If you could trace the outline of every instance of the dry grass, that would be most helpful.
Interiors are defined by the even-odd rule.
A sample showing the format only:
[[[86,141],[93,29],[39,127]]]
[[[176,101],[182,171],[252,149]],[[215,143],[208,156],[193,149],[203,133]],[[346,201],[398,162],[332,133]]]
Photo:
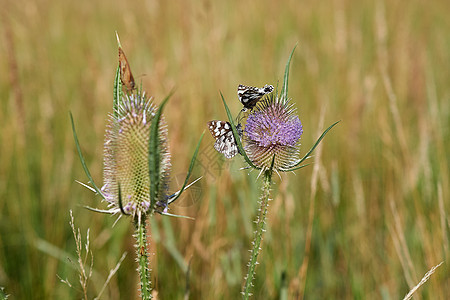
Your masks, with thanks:
[[[77,253],[68,222],[71,208],[82,232],[90,228],[91,248],[95,258],[92,282],[88,287],[87,298],[95,297],[123,252],[132,252],[131,224],[123,219],[112,229],[113,219],[84,210],[79,205],[100,206],[98,198],[74,182],[85,179],[77,157],[71,133],[68,110],[74,114],[83,151],[95,179],[102,181],[102,145],[107,114],[112,108],[112,86],[117,58],[115,31],[119,34],[136,79],[158,102],[175,87],[175,93],[166,108],[175,177],[183,175],[200,134],[210,119],[225,119],[218,91],[222,91],[234,113],[240,109],[236,96],[237,84],[262,85],[279,81],[292,46],[299,43],[292,62],[289,93],[297,105],[304,128],[303,141],[305,152],[317,136],[318,130],[338,120],[343,120],[326,138],[314,159],[316,165],[277,180],[255,282],[255,299],[277,299],[286,279],[290,298],[325,299],[399,299],[418,283],[423,274],[441,261],[445,262],[414,295],[424,299],[449,299],[449,253],[450,111],[450,26],[448,1],[438,0],[431,3],[420,1],[360,2],[337,0],[328,2],[268,1],[261,2],[211,1],[174,2],[166,1],[116,1],[89,3],[45,0],[35,1],[3,1],[0,27],[0,139],[0,284],[17,299],[79,299],[82,295],[60,283],[56,274],[75,282],[78,275],[57,252],[43,252],[36,241],[44,241],[65,253]],[[222,162],[220,156],[211,151],[213,140],[206,136],[196,173],[202,176],[200,197],[185,199],[172,212],[196,217],[195,221],[155,217],[151,225],[152,266],[155,288],[160,299],[178,299],[185,295],[185,271],[190,260],[190,299],[238,298],[248,256],[259,188],[255,173],[240,171],[241,161]],[[134,260],[128,255],[104,292],[105,299],[137,298],[137,279]]]

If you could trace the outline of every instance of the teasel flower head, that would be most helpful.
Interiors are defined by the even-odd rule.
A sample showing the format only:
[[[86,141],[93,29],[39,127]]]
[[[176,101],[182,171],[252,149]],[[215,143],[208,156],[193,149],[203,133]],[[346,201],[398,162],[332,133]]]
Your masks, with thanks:
[[[243,137],[243,145],[246,153],[254,165],[264,171],[270,168],[273,160],[273,169],[277,171],[287,171],[299,162],[300,148],[300,140],[303,130],[299,117],[295,114],[296,110],[290,102],[282,96],[278,96],[274,94],[270,94],[264,97],[248,116],[244,130]]]
[[[156,114],[157,108],[155,104],[143,94],[134,93],[132,94],[124,95],[118,105],[114,114],[110,115],[105,137],[104,152],[104,184],[102,190],[111,212],[117,213],[121,212],[125,214],[140,217],[151,212],[151,200],[149,162],[149,157],[156,155],[149,152],[149,140],[152,121]],[[165,210],[167,206],[167,194],[169,173],[171,169],[167,125],[162,115],[159,124],[158,146],[159,170],[159,182],[156,194],[158,200],[155,204],[155,209]]]

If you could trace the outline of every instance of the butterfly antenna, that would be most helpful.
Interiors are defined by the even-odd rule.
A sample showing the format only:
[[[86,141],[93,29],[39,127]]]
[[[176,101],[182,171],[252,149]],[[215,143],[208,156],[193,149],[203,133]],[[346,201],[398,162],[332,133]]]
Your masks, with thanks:
[[[247,108],[244,107],[244,109],[243,107],[239,113],[236,118],[236,122],[237,124],[241,124],[242,120],[246,117],[245,116],[243,113],[247,112]]]

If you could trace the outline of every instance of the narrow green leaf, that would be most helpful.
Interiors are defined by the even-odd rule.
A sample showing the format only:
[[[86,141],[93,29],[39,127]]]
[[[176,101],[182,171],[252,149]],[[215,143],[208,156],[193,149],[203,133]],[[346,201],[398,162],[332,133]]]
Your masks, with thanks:
[[[150,189],[150,201],[151,199],[150,207],[150,211],[153,211],[154,206],[157,200],[158,195],[159,191],[160,173],[160,160],[159,137],[159,124],[162,112],[163,109],[172,94],[171,92],[163,101],[160,106],[155,115],[152,121],[149,138],[149,146],[148,159],[149,167]]]
[[[177,199],[179,194],[183,191],[181,190],[178,191],[168,197],[168,205],[169,205]],[[185,186],[183,190],[187,190],[189,188],[201,179],[203,178],[201,177],[199,177],[187,185]]]
[[[86,175],[89,179],[89,183],[93,185],[94,190],[104,199],[106,199],[102,192],[101,191],[95,184],[93,179],[87,166],[83,156],[81,150],[76,132],[72,114],[69,111],[71,122],[74,139],[78,153],[81,162]]]
[[[175,201],[180,197],[182,193],[185,189],[189,180],[190,176],[197,158],[201,142],[203,138],[204,134],[204,132],[203,132],[200,138],[198,143],[191,160],[187,175],[186,176],[185,180],[182,187],[176,196],[172,199],[171,198],[169,203],[171,203]]]
[[[119,101],[121,101],[122,93],[122,85],[120,77],[120,66],[118,66],[116,72],[114,82],[114,90],[113,107],[113,111],[114,117],[117,117],[118,111]]]
[[[288,85],[289,73],[290,63],[294,52],[297,46],[298,45],[295,45],[290,55],[286,64],[284,78],[283,84],[281,92],[281,98],[285,100],[283,101],[287,100],[288,92]]]
[[[122,94],[122,84],[120,72],[120,62],[117,67],[114,82],[114,87],[113,91],[114,95],[113,100],[113,111],[114,117],[117,117],[119,102],[120,100],[121,102]],[[121,45],[119,37],[117,31],[115,32],[116,36],[117,42],[119,48],[121,48]]]
[[[237,131],[236,127],[234,123],[233,118],[224,98],[222,94],[223,93],[220,93],[222,100],[224,104],[229,121],[231,125],[234,137],[238,146],[239,151],[242,155],[247,163],[252,167],[259,170],[260,168],[256,167],[248,157],[246,153],[243,148],[240,137]]]
[[[289,169],[285,170],[285,172],[293,171],[303,167],[305,166],[296,167],[299,165],[305,160],[308,158],[309,158],[309,156],[315,149],[328,132],[330,130],[341,121],[337,121],[327,128],[318,139],[312,147],[301,160],[294,165]]]
[[[286,170],[282,170],[280,171],[287,172],[294,171],[305,167],[310,165],[311,164],[306,164],[304,165],[303,165],[296,167]]]

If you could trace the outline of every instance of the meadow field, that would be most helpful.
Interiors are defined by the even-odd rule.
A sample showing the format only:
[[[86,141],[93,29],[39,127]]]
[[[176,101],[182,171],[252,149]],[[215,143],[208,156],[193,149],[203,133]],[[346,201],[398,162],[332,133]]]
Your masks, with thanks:
[[[69,111],[73,115],[83,154],[97,185],[102,185],[104,132],[113,101],[113,83],[117,65],[117,31],[136,80],[158,105],[173,89],[174,93],[164,110],[172,159],[171,192],[179,189],[200,136],[205,131],[193,177],[204,177],[172,207],[170,213],[189,216],[196,220],[154,215],[149,225],[152,283],[156,299],[239,299],[248,261],[262,181],[257,172],[248,172],[240,155],[229,161],[214,150],[206,122],[227,119],[220,95],[221,91],[235,116],[242,107],[235,92],[239,84],[258,86],[282,84],[286,59],[297,44],[290,67],[289,94],[303,125],[302,154],[306,153],[323,130],[340,119],[315,151],[307,168],[273,177],[272,199],[254,283],[253,299],[402,299],[432,267],[444,262],[416,293],[414,299],[450,299],[450,4],[449,0],[375,1],[207,1],[107,1],[3,0],[0,20],[0,285],[12,299],[93,299],[100,293],[109,273],[126,251],[126,256],[104,290],[101,299],[139,299],[132,220],[113,217],[86,210],[83,206],[107,208],[98,196],[75,181],[87,183],[73,139]],[[93,266],[85,295],[80,284],[75,240],[69,223],[71,211],[85,243],[88,229]],[[92,263],[88,255],[86,269]]]

